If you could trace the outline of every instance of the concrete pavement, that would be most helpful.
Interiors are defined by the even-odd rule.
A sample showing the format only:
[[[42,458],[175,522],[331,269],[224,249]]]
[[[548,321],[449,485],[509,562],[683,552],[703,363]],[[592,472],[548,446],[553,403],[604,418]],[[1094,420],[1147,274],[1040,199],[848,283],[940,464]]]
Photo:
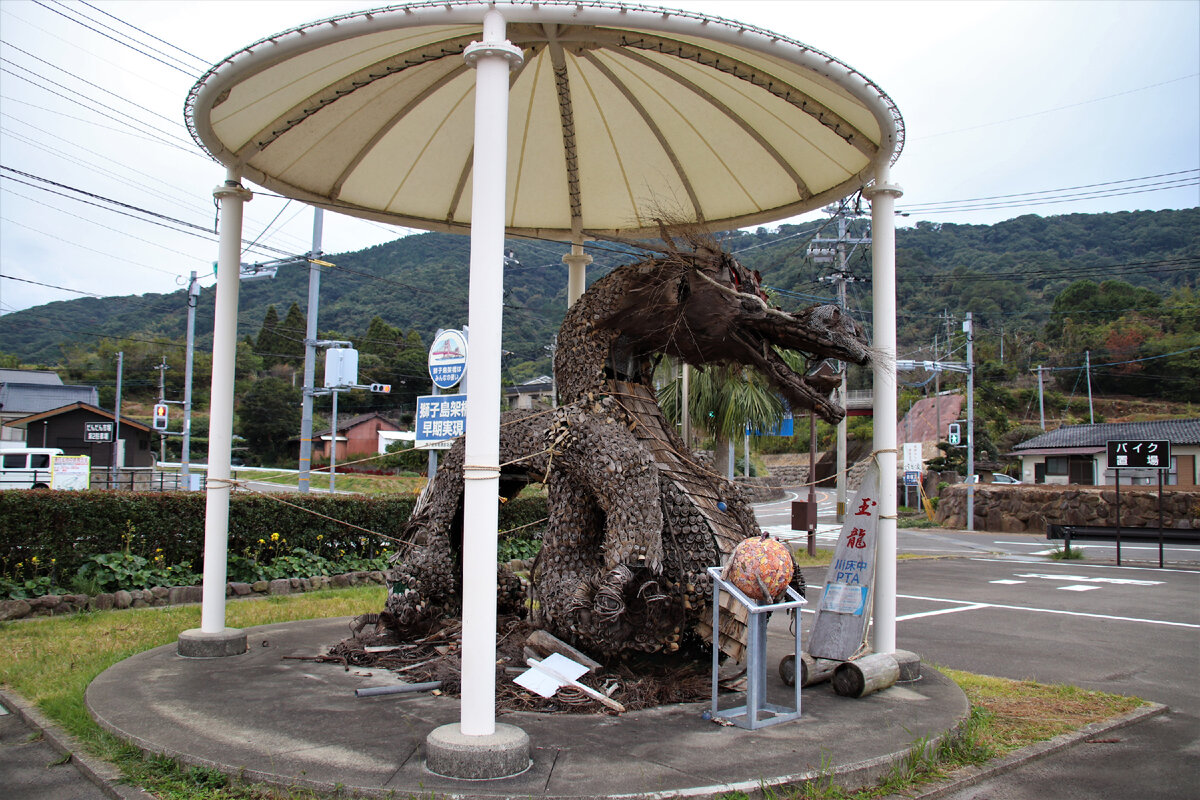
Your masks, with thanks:
[[[935,740],[954,728],[969,710],[959,687],[934,670],[926,670],[921,680],[857,700],[837,697],[827,683],[804,691],[802,719],[752,732],[701,720],[708,703],[671,706],[613,716],[521,713],[504,714],[497,719],[524,729],[533,742],[533,766],[514,778],[481,782],[448,779],[430,773],[423,765],[424,738],[436,726],[459,720],[458,700],[446,697],[399,695],[355,699],[355,688],[396,684],[397,678],[383,670],[350,669],[297,659],[314,655],[347,636],[347,618],[286,623],[248,629],[250,651],[242,656],[205,660],[180,658],[172,644],[131,657],[101,674],[87,690],[88,707],[102,727],[152,753],[163,753],[187,763],[218,768],[247,780],[379,796],[432,793],[438,796],[568,798],[601,797],[706,797],[829,776],[846,786],[871,783],[918,740]],[[774,672],[785,647],[772,647],[769,674],[779,701],[787,691]]]

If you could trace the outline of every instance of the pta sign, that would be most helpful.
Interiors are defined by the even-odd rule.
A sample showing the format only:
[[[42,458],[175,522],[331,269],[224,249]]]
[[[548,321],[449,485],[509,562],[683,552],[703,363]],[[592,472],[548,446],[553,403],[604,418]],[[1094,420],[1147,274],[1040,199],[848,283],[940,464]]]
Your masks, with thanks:
[[[1135,440],[1108,440],[1107,445],[1108,468],[1170,469],[1170,441]]]

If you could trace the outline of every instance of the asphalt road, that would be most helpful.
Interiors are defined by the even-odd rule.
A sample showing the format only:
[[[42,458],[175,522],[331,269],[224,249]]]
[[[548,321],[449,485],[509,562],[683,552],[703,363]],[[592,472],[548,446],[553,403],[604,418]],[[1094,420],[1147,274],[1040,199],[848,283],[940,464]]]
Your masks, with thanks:
[[[901,560],[898,565],[897,646],[920,654],[926,663],[1017,679],[1028,679],[1137,696],[1170,706],[1169,713],[1112,733],[1101,742],[1086,743],[946,796],[955,800],[1028,800],[1102,798],[1165,798],[1181,800],[1200,798],[1200,595],[1200,548],[1184,546],[1166,548],[1167,569],[1157,569],[1158,546],[1123,546],[1123,557],[1146,563],[1116,567],[1113,546],[1087,542],[1084,561],[1053,561],[1045,556],[1054,547],[1042,536],[953,531],[900,529],[898,536],[900,552],[943,557]],[[757,507],[761,526],[774,533],[791,531],[784,503]],[[832,548],[838,534],[835,526],[823,526],[817,544]],[[819,583],[823,575],[808,574],[810,584]],[[832,515],[830,492],[824,505]]]

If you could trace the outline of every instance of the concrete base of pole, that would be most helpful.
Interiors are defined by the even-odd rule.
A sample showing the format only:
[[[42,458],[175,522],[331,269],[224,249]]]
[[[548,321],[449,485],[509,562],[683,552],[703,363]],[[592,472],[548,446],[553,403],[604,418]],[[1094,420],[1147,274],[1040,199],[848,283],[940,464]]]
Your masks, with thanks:
[[[217,633],[206,632],[198,628],[187,630],[181,633],[177,642],[177,653],[181,656],[195,658],[209,658],[224,657],[244,654],[247,650],[247,635],[240,629],[226,628]]]
[[[900,671],[899,673],[898,682],[909,682],[921,679],[921,659],[919,655],[910,651],[904,650],[896,650],[890,653],[890,654],[897,663]]]
[[[489,736],[464,735],[458,722],[437,727],[426,738],[426,768],[439,776],[469,780],[483,780],[510,777],[525,772],[531,765],[529,736],[522,730],[512,725],[499,723],[495,725],[495,733]]]

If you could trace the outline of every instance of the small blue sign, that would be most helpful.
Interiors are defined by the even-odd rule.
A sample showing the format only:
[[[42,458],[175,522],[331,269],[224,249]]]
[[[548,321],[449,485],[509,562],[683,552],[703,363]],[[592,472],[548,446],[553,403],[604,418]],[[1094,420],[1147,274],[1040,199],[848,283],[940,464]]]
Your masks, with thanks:
[[[467,342],[463,331],[450,329],[440,331],[435,338],[429,352],[428,361],[429,373],[434,384],[440,389],[450,389],[459,383],[465,373],[467,361]]]
[[[450,449],[455,439],[465,436],[466,409],[467,395],[458,395],[439,395],[421,396],[417,398],[415,425],[415,447],[421,449]]]
[[[904,476],[904,484],[907,486],[918,486],[920,481],[920,471],[905,471]]]
[[[773,436],[790,437],[794,435],[794,421],[792,413],[789,409],[784,414],[783,418],[780,423],[765,432],[755,429],[751,429],[748,425],[746,428],[746,435],[765,436]]]

